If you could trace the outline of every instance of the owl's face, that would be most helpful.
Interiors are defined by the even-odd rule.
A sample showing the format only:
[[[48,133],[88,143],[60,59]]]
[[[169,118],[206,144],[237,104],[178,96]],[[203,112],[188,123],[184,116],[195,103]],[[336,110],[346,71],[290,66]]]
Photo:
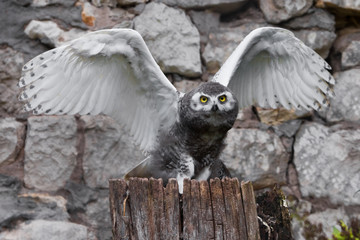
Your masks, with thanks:
[[[208,82],[185,94],[180,103],[180,110],[179,114],[181,123],[186,125],[193,129],[200,130],[209,130],[209,128],[221,128],[230,129],[235,121],[238,111],[238,105],[237,100],[231,91],[226,87],[218,83]]]

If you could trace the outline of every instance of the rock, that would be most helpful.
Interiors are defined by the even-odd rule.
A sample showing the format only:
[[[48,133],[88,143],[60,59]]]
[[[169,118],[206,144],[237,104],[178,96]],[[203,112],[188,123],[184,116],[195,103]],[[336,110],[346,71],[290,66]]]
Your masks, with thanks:
[[[192,21],[199,31],[201,35],[201,42],[203,43],[207,43],[208,39],[209,32],[213,32],[219,27],[220,23],[220,15],[221,14],[210,11],[196,11],[192,10],[188,12],[188,13],[191,18]]]
[[[281,137],[281,136],[285,136],[289,138],[294,136],[300,127],[302,122],[302,120],[300,120],[296,119],[298,120],[293,120],[287,121],[279,125],[273,126],[272,127],[277,135]]]
[[[178,7],[186,9],[210,9],[217,12],[224,13],[233,12],[237,10],[247,3],[247,1],[245,0],[200,0],[196,1],[178,0],[155,0],[155,2],[161,2],[169,6],[176,7]]]
[[[258,107],[256,107],[256,111],[259,118],[261,122],[267,125],[274,126],[287,122],[287,121],[305,117],[312,115],[310,114],[312,113],[304,109],[300,110],[298,110],[292,109],[288,110],[284,108],[272,109],[266,109]]]
[[[335,30],[335,16],[330,13],[322,9],[315,8],[311,8],[305,15],[298,17],[295,18],[288,21],[283,24],[284,27],[294,29],[308,29],[315,28],[325,30],[332,32],[336,31]]]
[[[99,195],[96,202],[92,202],[87,205],[86,212],[87,217],[88,215],[90,226],[94,229],[96,229],[98,239],[104,239],[111,240],[112,238],[112,226],[110,216],[108,190],[102,190]]]
[[[228,133],[226,140],[226,146],[220,158],[221,158],[230,171],[233,177],[237,177],[241,180],[246,180],[253,181],[254,187],[257,189],[267,187],[272,187],[274,183],[284,184],[286,181],[286,174],[287,164],[289,160],[289,156],[286,151],[279,138],[275,134],[266,132],[256,129],[231,129]]]
[[[220,28],[216,31],[209,34],[209,41],[204,50],[203,55],[207,70],[208,71],[213,74],[215,74],[221,66],[245,37],[253,30],[257,28],[266,26],[265,24],[251,23],[247,23],[238,27],[230,28]]]
[[[360,42],[360,30],[357,28],[353,28],[350,27],[337,31],[337,37],[334,43],[333,44],[333,49],[330,56],[331,57],[331,61],[330,62],[333,69],[333,72],[337,72],[347,69],[346,65],[352,65],[356,63],[357,62],[356,57],[357,51],[353,48],[356,42]],[[345,51],[347,56],[343,59],[342,55]],[[354,42],[353,46],[348,49],[347,48]],[[354,55],[355,59],[349,58],[352,55]],[[342,65],[344,64],[345,66]]]
[[[17,196],[16,207],[15,211],[18,211],[19,214],[18,219],[25,219],[23,220],[32,219],[41,219],[61,221],[66,221],[70,218],[67,212],[66,204],[66,200],[61,196],[51,196],[47,194],[37,193],[32,193],[28,194],[22,194]]]
[[[76,240],[95,240],[95,238],[91,232],[85,226],[78,224],[68,222],[39,220],[35,220],[28,222],[22,223],[17,229],[10,231],[5,231],[0,234],[0,239],[9,240],[37,240],[41,239],[62,240],[69,240],[67,239]]]
[[[360,65],[360,41],[351,41],[349,45],[346,47],[342,53],[341,59],[341,63],[342,69],[346,69]]]
[[[144,157],[131,138],[114,120],[109,117],[103,116],[98,116],[94,117],[90,116],[82,116],[81,119],[85,124],[85,142],[83,162],[84,178],[87,185],[92,188],[108,188],[108,180],[111,178],[121,178],[139,162],[144,159]]]
[[[87,32],[79,29],[73,28],[68,31],[62,30],[55,22],[51,21],[44,21],[32,20],[26,27],[24,31],[31,39],[39,39],[43,43],[50,46],[58,47],[67,42],[83,35]]]
[[[49,49],[37,40],[31,40],[24,34],[24,28],[32,19],[43,20],[56,19],[61,25],[67,28],[77,27],[86,29],[86,25],[81,21],[81,6],[67,6],[68,1],[60,1],[64,4],[57,4],[44,7],[40,9],[37,7],[31,7],[32,0],[25,1],[0,1],[0,16],[5,16],[0,23],[0,43],[4,43],[6,46],[10,46],[17,51],[22,52],[26,61],[35,56]]]
[[[296,37],[300,39],[302,41],[309,47],[316,51],[321,57],[325,59],[328,55],[331,47],[336,38],[336,34],[333,32],[328,31],[324,30],[309,30],[305,29],[303,30],[293,31]]]
[[[139,16],[134,19],[135,29],[142,35],[152,54],[163,71],[169,73],[177,73],[189,77],[197,77],[201,75],[200,44],[200,36],[198,31],[187,16],[183,10],[171,8],[163,4],[153,2],[148,4],[147,4],[144,10]]]
[[[20,217],[21,217],[21,213],[22,212],[17,209],[17,195],[21,188],[21,183],[17,178],[0,174],[0,227],[2,228],[7,226],[11,226],[12,222]]]
[[[184,93],[188,92],[197,87],[202,83],[201,81],[183,80],[179,81],[175,81],[174,84],[175,88],[179,91]]]
[[[360,170],[360,162],[357,160],[360,155],[360,129],[352,130],[342,130],[340,125],[335,125],[331,127],[326,127],[317,123],[305,123],[300,129],[296,136],[294,147],[294,163],[296,167],[299,179],[301,193],[303,197],[329,198],[333,204],[352,205],[360,204],[360,198],[353,194],[359,190],[360,175],[358,174]]]
[[[43,7],[51,5],[61,5],[69,7],[74,6],[76,2],[76,0],[43,0],[32,0],[32,2],[31,6],[36,7]]]
[[[150,0],[117,0],[118,4],[121,6],[126,6],[140,4],[148,2]]]
[[[21,188],[21,182],[16,178],[10,176],[0,175],[0,228],[13,228],[18,221],[33,219],[38,219],[59,220],[63,221],[69,218],[65,205],[66,201],[62,196],[50,196],[46,194],[41,194],[35,193],[18,195]]]
[[[260,4],[260,8],[264,14],[267,21],[271,23],[279,23],[290,19],[294,17],[300,16],[308,11],[308,9],[312,6],[313,2],[312,0],[287,1],[279,0],[263,0],[259,2]]]
[[[261,124],[258,119],[251,106],[246,108],[240,109],[236,120],[233,126],[235,128],[259,128],[260,124]]]
[[[358,1],[346,1],[340,0],[342,1],[336,0],[320,0],[316,1],[316,7],[330,8],[334,8],[341,9],[344,13],[344,10],[347,10],[351,12],[351,10],[360,11],[360,2]]]
[[[28,120],[28,127],[27,136],[25,144],[25,155],[24,166],[25,174],[24,179],[26,187],[47,191],[55,191],[64,186],[66,181],[70,178],[72,172],[76,165],[76,160],[77,152],[76,148],[77,138],[77,124],[73,116],[63,116],[59,117],[51,116],[40,116],[38,117],[30,117]]]
[[[25,136],[25,126],[21,123],[12,118],[6,118],[4,119],[0,119],[0,166],[14,162],[20,151],[23,148]]]
[[[83,9],[81,14],[84,22],[88,25],[90,30],[95,30],[107,28],[111,28],[126,21],[130,21],[136,16],[123,9],[119,8],[111,8],[111,4],[109,4],[100,8],[93,6],[89,2],[85,2],[82,6]]]
[[[333,239],[332,234],[334,228],[341,230],[339,223],[341,219],[348,226],[350,226],[350,219],[360,219],[360,214],[349,213],[342,207],[335,209],[329,209],[319,212],[311,213],[310,215],[304,216],[299,219],[293,218],[292,225],[292,229],[295,234],[295,239]]]
[[[12,176],[8,176],[1,174],[0,175],[0,197],[14,195],[12,196],[16,196],[20,190],[21,188],[21,182],[16,178]],[[2,208],[0,208],[0,209],[4,209]],[[0,216],[2,216],[1,213]]]
[[[23,53],[16,51],[10,47],[6,47],[4,48],[0,48],[0,56],[1,60],[0,67],[0,81],[2,82],[5,80],[17,79],[20,78],[21,74],[21,70],[24,63]]]
[[[349,121],[360,122],[360,69],[353,69],[333,74],[336,79],[336,84],[334,87],[334,89],[336,96],[330,100],[330,107],[327,111],[326,116],[326,120],[330,122],[335,122],[344,120]]]
[[[0,48],[0,60],[1,58],[0,67],[0,116],[3,117],[7,116],[10,114],[17,113],[21,109],[23,104],[18,101],[17,96],[19,90],[16,85],[21,74],[21,69],[24,63],[24,57],[22,53],[14,50],[10,47]]]
[[[85,185],[76,183],[71,181],[68,181],[65,186],[65,190],[69,192],[68,200],[66,206],[68,210],[71,214],[73,212],[80,211],[85,212],[86,206],[89,202],[94,201],[97,199],[96,191],[92,189]]]
[[[119,1],[115,0],[91,0],[91,2],[94,6],[98,7],[107,6],[114,8],[117,6],[117,2]]]

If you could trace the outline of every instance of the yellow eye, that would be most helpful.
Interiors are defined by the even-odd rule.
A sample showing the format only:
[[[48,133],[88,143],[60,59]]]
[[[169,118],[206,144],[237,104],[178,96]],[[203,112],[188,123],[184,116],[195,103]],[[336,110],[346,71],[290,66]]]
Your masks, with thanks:
[[[201,95],[200,100],[202,103],[206,103],[208,100],[208,98],[204,96],[202,96]]]
[[[226,97],[227,96],[223,95],[218,98],[220,102],[225,102],[226,101]]]

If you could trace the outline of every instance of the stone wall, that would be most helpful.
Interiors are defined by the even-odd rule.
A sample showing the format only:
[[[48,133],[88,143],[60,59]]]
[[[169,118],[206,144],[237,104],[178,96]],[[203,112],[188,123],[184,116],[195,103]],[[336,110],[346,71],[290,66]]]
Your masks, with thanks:
[[[299,112],[248,108],[241,111],[233,129],[229,132],[222,158],[233,175],[243,180],[251,180],[259,191],[279,183],[288,197],[293,217],[293,233],[295,239],[318,239],[324,236],[331,237],[332,228],[340,218],[349,224],[355,218],[360,219],[360,112],[360,51],[360,5],[355,1],[300,0],[296,1],[261,0],[257,1],[243,0],[155,0],[151,1],[141,0],[15,0],[11,1],[0,1],[0,126],[0,239],[51,239],[97,239],[111,239],[111,229],[108,198],[108,178],[120,177],[143,158],[142,152],[133,145],[130,136],[115,122],[106,116],[34,116],[21,112],[22,104],[17,101],[17,83],[24,63],[43,51],[62,44],[87,32],[103,28],[122,27],[133,28],[141,33],[156,60],[173,84],[181,91],[186,91],[211,77],[241,41],[251,30],[263,26],[279,26],[292,30],[298,38],[314,49],[333,66],[333,73],[337,81],[335,88],[336,98],[332,99],[330,108],[319,112]]]

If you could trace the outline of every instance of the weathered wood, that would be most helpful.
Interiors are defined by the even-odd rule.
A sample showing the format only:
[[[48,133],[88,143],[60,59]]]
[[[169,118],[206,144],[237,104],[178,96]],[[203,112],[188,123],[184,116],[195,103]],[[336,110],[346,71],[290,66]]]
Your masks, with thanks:
[[[126,204],[125,213],[123,207],[124,201],[127,196],[127,185],[125,181],[117,179],[111,179],[109,182],[110,207],[113,235],[114,239],[130,239],[130,228],[131,224],[130,223],[129,210],[128,212],[129,207],[129,203],[127,201]]]
[[[210,186],[212,205],[214,221],[215,229],[215,240],[222,239],[224,239],[225,234],[226,230],[226,220],[224,202],[223,192],[222,190],[221,181],[217,178],[215,179],[211,179],[210,182]]]
[[[230,180],[235,200],[235,205],[236,213],[234,213],[236,218],[237,227],[239,236],[239,239],[246,239],[248,238],[247,233],[246,222],[246,218],[244,210],[243,202],[241,194],[241,189],[240,184],[237,178],[234,178]]]
[[[242,198],[244,207],[244,211],[246,218],[246,223],[248,239],[251,240],[260,240],[259,228],[257,215],[256,204],[253,188],[251,182],[242,182],[241,184]]]
[[[200,184],[200,229],[199,227],[200,234],[199,239],[207,240],[209,239],[213,239],[215,238],[214,221],[213,215],[212,208],[211,198],[209,185],[207,181],[201,181]]]
[[[184,179],[184,189],[182,197],[183,211],[183,239],[195,240],[199,239],[199,235],[200,231],[199,232],[200,225],[199,227],[200,204],[200,199],[199,182],[195,181],[191,181],[188,179]]]
[[[226,233],[226,239],[246,239],[247,237],[246,233],[245,216],[243,210],[242,202],[240,192],[240,187],[236,178],[237,183],[227,178],[222,180],[222,184],[224,196],[225,215],[227,219],[226,222],[228,226]],[[238,191],[237,193],[233,186],[238,187]]]
[[[181,218],[180,214],[179,195],[179,191],[177,181],[174,179],[170,179],[165,189],[164,194],[164,202],[165,206],[164,210],[165,220],[166,223],[162,230],[164,231],[164,238],[162,239],[179,239],[180,237],[180,232]]]
[[[256,240],[260,239],[255,200],[251,183],[241,183],[236,179],[211,179],[210,182],[185,179],[182,196],[178,192],[178,186],[175,179],[170,179],[166,187],[164,189],[162,180],[130,178],[128,184],[123,180],[112,179],[109,184],[110,192],[110,207],[114,239],[199,239],[224,239],[229,240],[238,239],[243,240],[252,239]],[[128,193],[124,212],[124,202]]]

